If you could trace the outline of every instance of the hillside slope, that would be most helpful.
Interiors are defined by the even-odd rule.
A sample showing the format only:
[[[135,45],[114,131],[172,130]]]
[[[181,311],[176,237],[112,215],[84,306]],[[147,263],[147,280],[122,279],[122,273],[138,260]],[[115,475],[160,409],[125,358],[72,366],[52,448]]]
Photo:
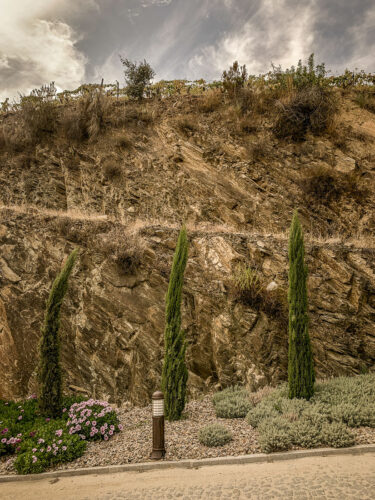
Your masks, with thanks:
[[[372,367],[375,360],[375,264],[374,259],[375,115],[358,107],[348,95],[340,96],[340,108],[334,131],[318,137],[308,134],[305,141],[297,143],[275,139],[268,117],[240,117],[232,104],[222,101],[207,109],[200,97],[184,96],[138,104],[113,101],[97,140],[69,140],[59,132],[19,151],[3,148],[0,158],[1,247],[0,270],[0,397],[21,396],[35,389],[38,341],[45,303],[52,280],[68,253],[77,246],[81,253],[62,312],[62,355],[68,388],[121,402],[126,399],[142,404],[159,385],[162,361],[164,302],[172,256],[180,224],[186,221],[191,242],[184,292],[183,316],[188,342],[189,391],[193,394],[217,385],[245,383],[254,388],[285,379],[287,363],[287,331],[284,306],[287,286],[287,233],[293,209],[298,206],[306,233],[311,321],[311,337],[318,376],[358,373]],[[256,269],[264,286],[277,291],[277,307],[249,303],[233,291],[233,275],[239,262]],[[3,125],[17,119],[10,113],[0,118]],[[67,108],[61,105],[59,112],[62,117]]]

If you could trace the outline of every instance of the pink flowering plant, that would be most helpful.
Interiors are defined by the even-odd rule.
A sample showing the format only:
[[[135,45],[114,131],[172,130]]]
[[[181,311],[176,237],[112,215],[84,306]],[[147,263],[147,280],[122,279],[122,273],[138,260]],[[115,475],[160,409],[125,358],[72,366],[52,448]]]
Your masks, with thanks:
[[[55,419],[47,422],[40,426],[34,435],[21,443],[14,465],[19,474],[39,473],[54,465],[65,462],[69,462],[83,455],[86,448],[86,443],[76,435],[70,435],[66,428],[64,419]]]
[[[122,429],[115,411],[107,402],[93,399],[85,400],[81,397],[74,397],[64,398],[63,412],[61,418],[57,419],[46,418],[41,416],[35,395],[22,402],[0,401],[0,455],[15,455],[14,467],[19,474],[39,473],[59,463],[70,462],[83,454],[86,448],[86,442],[90,440],[109,440],[114,434]]]
[[[117,432],[121,431],[122,427],[119,422],[118,417],[114,409],[110,406],[108,402],[99,400],[89,399],[89,400],[74,404],[70,407],[66,424],[69,434],[72,435],[77,434],[84,440],[108,440]]]
[[[38,409],[36,403],[35,398],[29,398],[28,400],[19,402],[7,401],[0,400],[0,456],[15,453],[21,443],[33,430],[35,423],[35,417],[38,413]]]

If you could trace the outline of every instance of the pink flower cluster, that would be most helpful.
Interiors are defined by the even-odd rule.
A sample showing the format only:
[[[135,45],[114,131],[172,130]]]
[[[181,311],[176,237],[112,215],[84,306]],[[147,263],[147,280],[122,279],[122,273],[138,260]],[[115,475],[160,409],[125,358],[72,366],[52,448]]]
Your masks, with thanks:
[[[58,442],[52,442],[52,444],[45,447],[43,446],[38,449],[39,448],[33,448],[32,451],[34,453],[42,453],[46,454],[51,453],[55,456],[57,455],[59,451],[64,452],[67,450],[67,446],[62,446],[60,445],[64,442],[61,440],[56,441]],[[37,443],[43,445],[43,443],[46,443],[44,439],[40,438]],[[37,461],[33,459],[33,462]]]
[[[15,445],[21,442],[22,440],[22,433],[17,434],[17,436],[16,437],[12,436],[5,437],[4,435],[8,433],[9,431],[9,429],[7,428],[3,428],[0,434],[4,436],[4,437],[1,438],[0,442],[5,445]]]
[[[67,422],[67,427],[69,427],[69,434],[79,433],[81,439],[96,437],[107,441],[116,431],[116,425],[109,425],[105,420],[106,415],[114,412],[113,408],[105,401],[90,399],[79,403],[74,403],[69,410],[69,419]],[[122,430],[122,426],[117,424],[117,430]]]

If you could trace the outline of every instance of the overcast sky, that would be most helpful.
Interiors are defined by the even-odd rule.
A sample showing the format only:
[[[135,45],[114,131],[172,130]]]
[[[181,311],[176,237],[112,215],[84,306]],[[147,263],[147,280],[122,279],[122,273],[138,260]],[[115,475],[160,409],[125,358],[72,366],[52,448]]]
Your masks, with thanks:
[[[287,67],[315,51],[318,62],[325,61],[329,69],[336,73],[348,67],[375,71],[375,0],[0,0],[0,100],[54,81],[60,89],[72,89],[84,82],[100,82],[102,76],[106,82],[124,81],[118,54],[133,60],[147,59],[156,71],[156,79],[195,78],[215,79],[220,78],[222,71],[236,59],[242,64],[246,64],[250,73],[256,74],[269,70],[271,62]]]

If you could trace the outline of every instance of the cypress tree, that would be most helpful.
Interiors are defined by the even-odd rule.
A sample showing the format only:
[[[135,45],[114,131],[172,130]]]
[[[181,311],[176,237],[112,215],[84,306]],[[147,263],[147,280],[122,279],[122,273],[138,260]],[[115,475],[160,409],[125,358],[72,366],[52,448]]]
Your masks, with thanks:
[[[60,363],[60,342],[59,338],[60,316],[60,311],[63,300],[68,287],[68,280],[74,266],[77,255],[77,250],[74,250],[69,256],[63,268],[54,281],[46,305],[46,309],[40,346],[39,387],[39,407],[43,415],[54,418],[61,416],[62,406],[62,377]]]
[[[184,273],[187,261],[188,249],[188,241],[185,227],[183,227],[180,232],[174,256],[170,277],[169,285],[166,297],[166,322],[164,340],[164,361],[162,373],[162,389],[164,393],[165,403],[165,415],[168,420],[177,420],[181,417],[185,404],[186,387],[188,375],[187,369],[185,363],[185,353],[186,349],[185,334],[181,328],[181,301]]]
[[[304,262],[304,247],[303,234],[297,211],[295,211],[293,217],[290,230],[289,249],[289,290],[288,294],[289,310],[289,337],[288,370],[289,398],[303,398],[309,400],[312,396],[314,392],[314,383],[315,379],[312,354],[310,340],[308,330],[308,316],[307,287],[306,283],[307,277],[307,268]]]

